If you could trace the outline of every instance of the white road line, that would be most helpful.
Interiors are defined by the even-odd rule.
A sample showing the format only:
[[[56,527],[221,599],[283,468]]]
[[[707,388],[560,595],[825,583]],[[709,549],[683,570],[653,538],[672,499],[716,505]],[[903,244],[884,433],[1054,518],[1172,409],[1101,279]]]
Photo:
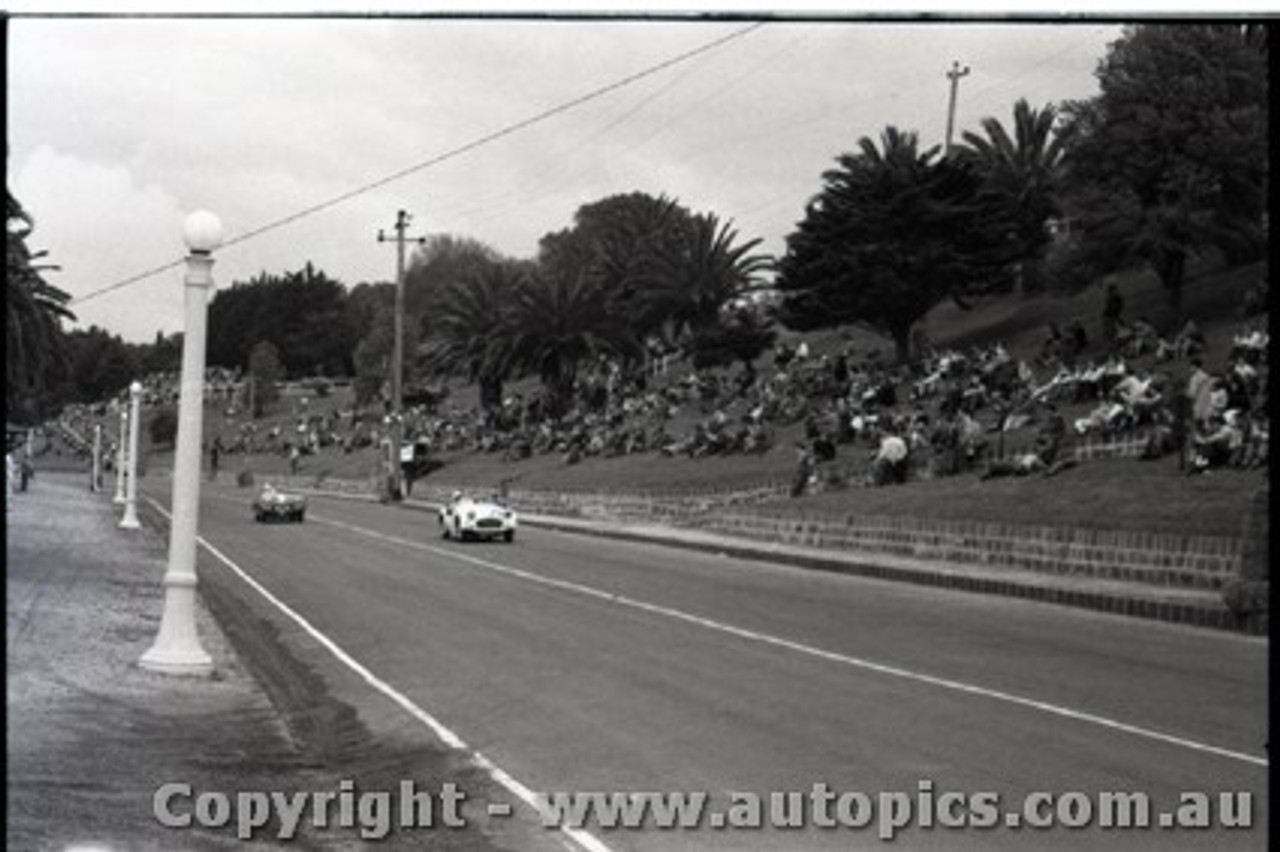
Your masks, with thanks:
[[[455,549],[437,547],[343,522],[311,516],[316,521],[388,542],[459,560],[524,580],[605,600],[624,606],[700,626],[715,631],[793,651],[806,655],[924,684],[983,697],[1153,740],[1262,767],[1269,767],[1268,759],[1174,735],[1040,700],[897,667],[838,653],[696,615],[680,610],[620,595],[590,586],[545,576],[462,553]]]
[[[449,747],[467,752],[472,762],[483,770],[495,781],[535,811],[541,814],[537,795],[528,787],[516,779],[480,752],[469,748],[461,737],[402,693],[377,676],[299,614],[273,594],[227,556],[201,536],[197,542],[283,614],[293,621],[317,642],[371,686],[428,728]],[[612,852],[611,848],[589,832],[562,825],[558,829],[587,852]],[[152,498],[143,496],[167,521],[171,515]]]

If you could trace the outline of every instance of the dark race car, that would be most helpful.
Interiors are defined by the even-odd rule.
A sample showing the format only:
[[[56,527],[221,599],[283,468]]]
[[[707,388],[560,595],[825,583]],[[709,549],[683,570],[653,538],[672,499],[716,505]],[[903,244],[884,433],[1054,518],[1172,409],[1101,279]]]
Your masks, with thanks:
[[[301,523],[304,519],[307,505],[306,496],[282,492],[267,483],[254,500],[252,506],[255,522],[288,521]]]

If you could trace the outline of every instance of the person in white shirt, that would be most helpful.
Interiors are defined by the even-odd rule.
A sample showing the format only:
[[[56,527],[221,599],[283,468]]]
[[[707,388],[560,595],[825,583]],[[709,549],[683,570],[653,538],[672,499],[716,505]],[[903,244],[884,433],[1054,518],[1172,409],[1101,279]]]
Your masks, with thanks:
[[[16,490],[16,482],[18,467],[14,457],[14,453],[11,451],[6,453],[6,487],[8,496],[13,496]],[[9,502],[6,502],[7,507]]]
[[[905,482],[907,475],[908,446],[904,438],[893,431],[886,431],[881,438],[880,445],[872,461],[872,482],[876,485],[882,485]]]

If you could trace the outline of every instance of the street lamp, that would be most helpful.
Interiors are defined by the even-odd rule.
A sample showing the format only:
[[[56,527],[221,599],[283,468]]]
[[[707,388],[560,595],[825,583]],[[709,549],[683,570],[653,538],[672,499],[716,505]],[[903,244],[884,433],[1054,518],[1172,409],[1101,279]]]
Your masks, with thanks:
[[[157,639],[139,662],[144,668],[168,674],[207,675],[213,672],[213,661],[200,645],[195,619],[197,535],[200,481],[207,310],[209,295],[214,283],[211,271],[214,261],[210,253],[222,243],[222,225],[216,216],[203,210],[191,214],[184,223],[184,239],[189,249],[185,278],[185,317],[178,428],[174,462],[168,566],[163,579],[165,590],[164,608]]]
[[[128,436],[129,445],[128,456],[128,470],[126,474],[126,489],[124,514],[119,525],[121,529],[137,529],[141,526],[138,519],[136,510],[137,494],[137,481],[141,395],[143,387],[136,379],[129,387],[130,397],[130,412]]]
[[[92,461],[90,491],[95,493],[101,490],[102,486],[101,468],[102,456],[102,428],[100,423],[94,423],[94,435],[92,451]]]
[[[116,492],[112,503],[116,505],[121,505],[125,502],[124,485],[124,470],[126,462],[126,438],[128,430],[128,410],[127,406],[121,406],[120,415],[120,421],[115,456],[116,478]]]

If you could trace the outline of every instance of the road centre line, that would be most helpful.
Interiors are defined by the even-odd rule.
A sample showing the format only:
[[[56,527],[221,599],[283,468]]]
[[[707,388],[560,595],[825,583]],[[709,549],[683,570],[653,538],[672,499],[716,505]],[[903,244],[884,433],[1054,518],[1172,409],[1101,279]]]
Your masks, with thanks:
[[[198,535],[197,542],[284,615],[293,621],[318,643],[367,683],[428,728],[449,747],[466,752],[472,763],[482,769],[491,778],[536,812],[541,813],[538,797],[532,790],[477,750],[471,749],[461,737],[402,693],[373,673],[298,613],[278,598],[227,556],[203,537]],[[611,848],[588,831],[560,824],[557,829],[587,852],[614,852]],[[171,520],[171,514],[152,498],[146,495],[142,497],[167,520]]]
[[[317,522],[344,529],[387,542],[455,559],[523,580],[565,590],[699,626],[707,629],[853,667],[949,690],[978,696],[1148,739],[1265,768],[1269,766],[1268,759],[1143,727],[1083,711],[1002,691],[910,670],[836,652],[737,626],[672,608],[621,595],[579,583],[554,578],[462,553],[455,549],[433,546],[340,521],[309,516]]]

